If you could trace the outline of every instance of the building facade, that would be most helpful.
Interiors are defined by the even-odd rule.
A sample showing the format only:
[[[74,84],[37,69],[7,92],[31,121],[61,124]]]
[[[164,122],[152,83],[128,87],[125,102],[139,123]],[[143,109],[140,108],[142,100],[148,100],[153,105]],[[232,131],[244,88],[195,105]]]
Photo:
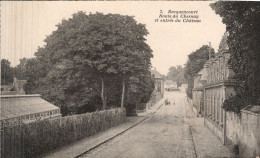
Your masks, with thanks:
[[[197,116],[201,115],[199,114],[204,115],[204,104],[203,99],[204,95],[203,90],[204,87],[207,83],[206,78],[205,74],[206,75],[205,69],[203,69],[195,75],[194,80],[194,87],[192,91],[193,101],[193,110],[196,114]]]
[[[208,127],[224,142],[225,136],[225,112],[223,108],[222,108],[224,100],[230,97],[235,95],[234,87],[235,85],[235,80],[232,79],[234,75],[232,68],[228,65],[228,61],[230,57],[228,46],[226,42],[227,34],[225,34],[221,40],[218,52],[215,55],[215,57],[211,57],[211,55],[209,52],[209,59],[204,65],[203,69],[194,77],[193,100],[193,106],[198,117],[199,113],[204,116],[204,124]]]
[[[223,109],[223,104],[225,100],[235,95],[235,81],[233,78],[235,74],[234,73],[231,67],[228,63],[230,56],[228,46],[226,41],[227,39],[227,34],[225,34],[220,42],[220,46],[218,51],[215,55],[215,57],[211,58],[204,64],[204,68],[196,75],[194,79],[193,100],[193,107],[196,106],[204,115],[204,124],[221,140],[223,144],[232,145],[238,146],[239,150],[239,154],[243,157],[254,157],[260,155],[260,137],[259,133],[260,129],[260,106],[256,105],[250,105],[245,108],[241,110],[241,114],[239,115],[231,111],[227,111]],[[204,98],[202,103],[201,98]],[[203,110],[199,108],[201,106]]]
[[[150,100],[146,105],[146,109],[147,107],[148,109],[152,106],[158,101],[163,98],[164,94],[164,79],[163,75],[162,75],[155,69],[153,70],[151,70],[151,74],[155,81],[155,87],[154,91]]]

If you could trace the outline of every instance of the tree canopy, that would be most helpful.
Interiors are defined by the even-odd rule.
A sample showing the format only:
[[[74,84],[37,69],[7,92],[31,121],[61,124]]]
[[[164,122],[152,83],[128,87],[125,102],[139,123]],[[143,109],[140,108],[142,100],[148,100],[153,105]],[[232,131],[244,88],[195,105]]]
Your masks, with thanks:
[[[222,17],[223,24],[226,24],[226,30],[228,33],[227,42],[231,56],[229,60],[229,63],[232,67],[235,73],[235,79],[237,80],[236,89],[237,98],[241,98],[241,101],[245,102],[244,106],[250,104],[260,104],[260,52],[260,26],[260,2],[217,2],[212,4],[211,5],[212,9],[218,14]],[[242,106],[236,109],[238,112],[243,106]]]
[[[209,58],[209,48],[211,52],[212,57],[213,56],[215,52],[213,48],[211,48],[207,45],[203,45],[203,46],[195,51],[188,55],[188,60],[186,64],[184,75],[185,79],[188,81],[187,96],[190,98],[192,98],[192,91],[194,82],[193,79],[197,73],[201,70],[206,62]]]
[[[78,12],[67,20],[63,19],[61,23],[57,25],[57,30],[45,39],[46,45],[38,50],[35,54],[36,58],[35,67],[40,69],[39,72],[43,75],[30,76],[28,84],[35,84],[35,90],[31,93],[41,93],[48,100],[60,106],[64,111],[73,111],[77,113],[77,110],[91,107],[91,109],[104,109],[108,106],[117,106],[124,103],[126,90],[130,91],[131,84],[147,83],[147,85],[143,85],[143,89],[138,89],[135,97],[139,98],[138,100],[146,101],[153,89],[152,82],[149,70],[151,66],[152,51],[146,43],[145,36],[149,34],[144,25],[136,22],[132,16],[124,16],[117,14],[109,14],[105,15],[101,13],[91,14],[87,15],[83,12]],[[133,82],[133,78],[137,79],[138,83]],[[147,93],[140,93],[145,90]]]
[[[6,59],[2,59],[1,62],[1,85],[8,85],[13,83],[14,71],[10,64],[11,64],[10,61],[9,61]]]
[[[167,78],[168,80],[172,80],[172,81],[176,82],[178,87],[182,85],[181,84],[185,82],[184,73],[185,68],[184,68],[180,65],[175,66],[177,67],[173,66],[169,68],[169,72],[167,74]]]

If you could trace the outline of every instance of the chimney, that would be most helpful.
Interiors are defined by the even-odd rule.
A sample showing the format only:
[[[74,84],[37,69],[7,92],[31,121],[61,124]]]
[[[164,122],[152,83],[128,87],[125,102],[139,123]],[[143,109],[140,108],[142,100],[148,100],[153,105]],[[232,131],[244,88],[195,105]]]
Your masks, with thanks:
[[[209,42],[209,60],[211,57],[211,42]]]

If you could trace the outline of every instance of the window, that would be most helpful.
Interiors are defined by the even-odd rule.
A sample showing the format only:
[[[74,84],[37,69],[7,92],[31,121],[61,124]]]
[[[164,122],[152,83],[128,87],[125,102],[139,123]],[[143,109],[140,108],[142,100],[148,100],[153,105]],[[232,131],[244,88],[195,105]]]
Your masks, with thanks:
[[[27,114],[26,119],[29,120],[29,115],[28,116]]]

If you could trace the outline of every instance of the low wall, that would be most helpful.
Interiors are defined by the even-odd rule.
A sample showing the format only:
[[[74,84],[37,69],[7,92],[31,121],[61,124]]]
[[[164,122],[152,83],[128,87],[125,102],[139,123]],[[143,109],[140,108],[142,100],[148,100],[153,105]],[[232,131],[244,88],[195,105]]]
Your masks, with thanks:
[[[253,157],[260,156],[260,115],[259,113],[255,113],[247,110],[242,110],[241,112],[241,116],[239,116],[233,112],[226,112],[226,132],[227,142],[228,144],[237,145],[239,146],[239,155],[247,157]]]
[[[194,105],[194,100],[187,97],[187,100],[194,114],[195,113],[197,117],[198,115],[198,111],[196,107]]]
[[[110,128],[116,126],[125,121],[126,117],[126,113],[125,109],[110,109],[112,110],[98,111],[93,113],[89,113],[78,115],[69,116],[56,119],[47,120],[43,120],[35,122],[28,124],[21,124],[18,126],[10,126],[2,129],[1,134],[1,157],[8,158],[13,158],[17,157],[22,158],[31,158],[35,157],[59,147],[76,141],[95,134]]]
[[[218,125],[213,121],[211,119],[207,117],[205,117],[204,120],[204,125],[215,135],[216,135],[219,140],[224,144],[224,133],[223,128]]]

